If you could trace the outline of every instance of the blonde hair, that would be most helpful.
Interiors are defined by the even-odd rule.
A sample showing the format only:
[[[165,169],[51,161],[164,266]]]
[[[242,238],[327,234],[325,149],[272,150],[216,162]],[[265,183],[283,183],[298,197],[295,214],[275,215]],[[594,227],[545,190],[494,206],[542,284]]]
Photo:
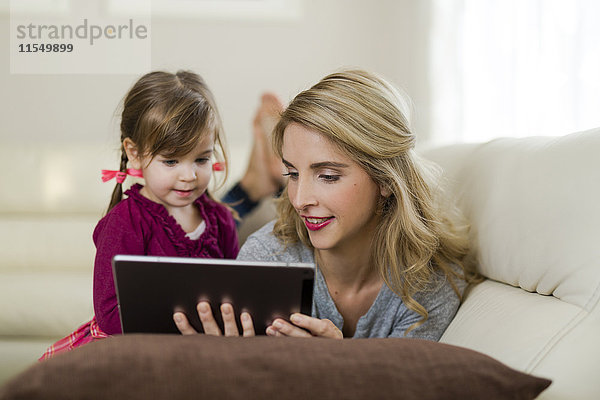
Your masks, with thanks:
[[[174,74],[161,71],[155,71],[146,74],[139,79],[128,92],[124,99],[120,126],[121,132],[121,145],[125,138],[130,138],[135,144],[139,153],[152,157],[161,154],[167,157],[180,157],[192,151],[200,140],[208,134],[214,134],[215,146],[215,159],[223,164],[224,172],[217,188],[224,183],[227,177],[227,158],[225,150],[223,127],[213,94],[200,76],[190,71],[179,71]],[[122,200],[122,185],[117,182],[107,212]],[[128,158],[125,149],[121,146],[120,172],[127,169]],[[214,199],[207,190],[207,195]]]
[[[468,279],[463,261],[468,251],[467,225],[455,222],[460,216],[457,207],[442,203],[441,187],[435,183],[436,176],[415,153],[415,136],[409,128],[409,122],[405,116],[406,102],[397,89],[380,77],[361,70],[345,70],[328,76],[309,89],[298,94],[283,113],[273,133],[273,147],[281,157],[285,128],[293,122],[318,132],[333,143],[345,154],[361,166],[377,185],[389,191],[389,196],[380,198],[379,209],[381,217],[372,241],[371,260],[387,286],[402,298],[407,307],[424,317],[409,329],[414,329],[428,318],[428,311],[413,297],[416,292],[427,289],[434,278],[433,273],[442,272],[460,297],[455,279]],[[278,218],[274,227],[274,234],[286,245],[299,241],[312,248],[306,228],[284,190],[278,204]]]

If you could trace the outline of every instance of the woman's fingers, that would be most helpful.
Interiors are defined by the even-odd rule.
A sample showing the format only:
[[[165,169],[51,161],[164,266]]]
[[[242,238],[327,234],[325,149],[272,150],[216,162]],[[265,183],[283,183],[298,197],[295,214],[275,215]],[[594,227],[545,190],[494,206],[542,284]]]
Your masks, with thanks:
[[[218,336],[222,335],[221,331],[212,313],[212,311],[208,302],[203,301],[197,304],[197,309],[205,334],[209,335]]]
[[[280,332],[275,328],[272,326],[270,326],[266,328],[266,332],[267,336],[281,337],[286,336]]]
[[[175,312],[173,316],[174,321],[177,327],[182,334],[185,335],[197,334],[197,331],[190,325],[188,320],[184,313],[179,312]]]
[[[311,332],[313,336],[324,337],[336,339],[343,339],[343,334],[341,330],[337,328],[333,322],[328,319],[319,319],[307,316],[299,313],[294,313],[289,319],[296,325],[306,329]]]
[[[312,335],[308,332],[295,326],[284,320],[280,319],[276,319],[271,326],[267,327],[267,335],[272,336],[280,336],[303,337],[311,337]]]
[[[292,324],[281,319],[275,320],[271,326],[267,328],[267,334],[271,336],[282,336],[305,337],[309,337],[313,336],[338,339],[343,339],[343,334],[329,319],[319,319],[297,313],[290,317]]]

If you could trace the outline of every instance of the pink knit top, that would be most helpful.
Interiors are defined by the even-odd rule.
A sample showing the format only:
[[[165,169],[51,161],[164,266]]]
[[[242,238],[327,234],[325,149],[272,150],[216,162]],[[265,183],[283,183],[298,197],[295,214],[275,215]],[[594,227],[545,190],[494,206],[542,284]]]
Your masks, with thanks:
[[[196,200],[196,204],[207,227],[198,240],[190,240],[183,229],[168,212],[165,207],[152,201],[140,194],[141,185],[137,184],[124,193],[129,196],[116,205],[97,225],[93,234],[93,239],[97,249],[94,271],[93,293],[95,316],[101,330],[110,335],[121,333],[121,329],[111,263],[113,256],[118,254],[233,259],[237,256],[239,246],[234,219],[227,208],[211,199],[205,194]]]

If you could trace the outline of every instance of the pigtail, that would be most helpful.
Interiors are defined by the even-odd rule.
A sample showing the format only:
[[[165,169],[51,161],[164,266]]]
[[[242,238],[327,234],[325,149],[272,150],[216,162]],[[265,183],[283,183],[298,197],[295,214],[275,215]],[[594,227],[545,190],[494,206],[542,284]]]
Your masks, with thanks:
[[[114,189],[112,194],[110,203],[106,212],[108,214],[114,206],[116,206],[122,199],[123,194],[122,183],[117,182]],[[119,171],[126,172],[127,168],[128,158],[126,153],[123,147],[121,147],[121,158]]]

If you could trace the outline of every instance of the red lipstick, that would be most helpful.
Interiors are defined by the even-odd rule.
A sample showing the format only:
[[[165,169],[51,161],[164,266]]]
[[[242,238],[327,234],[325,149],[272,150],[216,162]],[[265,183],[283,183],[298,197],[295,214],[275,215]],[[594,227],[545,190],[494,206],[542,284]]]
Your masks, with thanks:
[[[322,218],[314,217],[303,217],[304,221],[305,224],[308,229],[312,231],[317,231],[323,228],[333,221],[334,217],[330,217],[326,219]],[[309,219],[313,220],[312,223]],[[320,222],[315,222],[318,220]]]

